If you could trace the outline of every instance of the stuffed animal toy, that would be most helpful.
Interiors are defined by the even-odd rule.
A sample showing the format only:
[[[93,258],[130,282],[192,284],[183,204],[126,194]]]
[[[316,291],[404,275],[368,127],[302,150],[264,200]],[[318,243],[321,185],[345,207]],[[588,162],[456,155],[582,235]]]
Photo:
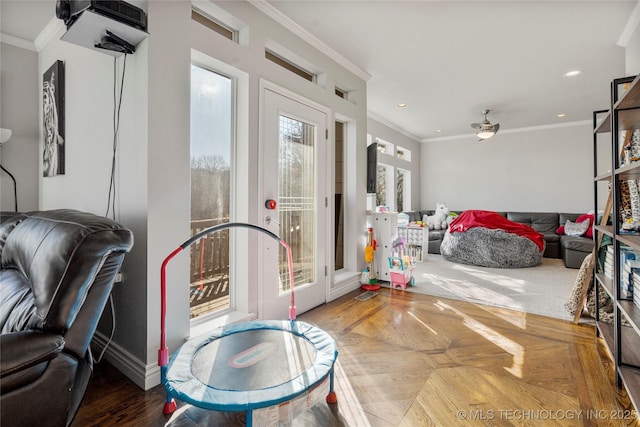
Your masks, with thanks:
[[[446,228],[448,228],[448,227],[451,223],[457,216],[457,213],[453,212],[450,212],[446,219]]]
[[[449,215],[450,211],[446,205],[441,203],[437,203],[435,213],[432,215],[427,216],[427,225],[430,230],[438,230],[447,228],[447,224],[446,220]]]

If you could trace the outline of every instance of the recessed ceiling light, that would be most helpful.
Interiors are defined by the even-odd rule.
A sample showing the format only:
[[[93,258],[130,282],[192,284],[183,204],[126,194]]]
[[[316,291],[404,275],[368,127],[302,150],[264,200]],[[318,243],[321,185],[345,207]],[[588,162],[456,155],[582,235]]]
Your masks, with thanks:
[[[557,119],[558,118],[561,118],[566,117],[566,114],[562,113],[558,114],[556,114]]]
[[[397,103],[397,108],[406,108],[407,106],[407,104],[405,103],[399,103],[398,105]]]
[[[582,72],[579,70],[571,70],[573,71],[566,72],[564,75],[567,77],[574,77],[580,75]]]
[[[444,131],[442,129],[438,129],[437,128],[436,133],[441,133]]]

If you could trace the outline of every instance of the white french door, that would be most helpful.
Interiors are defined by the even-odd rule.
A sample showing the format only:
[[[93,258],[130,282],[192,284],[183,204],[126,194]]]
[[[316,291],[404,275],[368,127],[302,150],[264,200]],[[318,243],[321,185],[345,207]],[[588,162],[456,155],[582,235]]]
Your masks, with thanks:
[[[326,180],[327,174],[327,113],[268,89],[264,89],[263,134],[261,139],[262,185],[261,193],[262,225],[282,238],[292,248],[293,260],[295,305],[299,314],[325,302],[328,284],[327,269],[327,190]],[[291,293],[286,250],[274,240],[265,236],[261,239],[262,251],[262,283],[260,291],[260,317],[266,319],[287,319]],[[268,207],[267,200],[275,200],[275,210]]]

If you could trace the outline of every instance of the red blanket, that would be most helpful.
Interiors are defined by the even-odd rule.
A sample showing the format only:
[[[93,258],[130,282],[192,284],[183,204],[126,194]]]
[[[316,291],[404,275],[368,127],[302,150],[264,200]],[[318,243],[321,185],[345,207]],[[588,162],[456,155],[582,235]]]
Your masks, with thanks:
[[[480,210],[467,210],[456,217],[451,223],[449,227],[449,232],[464,232],[475,227],[483,227],[491,229],[499,229],[528,238],[538,245],[540,251],[544,251],[544,238],[543,234],[524,224],[511,221],[500,215],[495,212]]]

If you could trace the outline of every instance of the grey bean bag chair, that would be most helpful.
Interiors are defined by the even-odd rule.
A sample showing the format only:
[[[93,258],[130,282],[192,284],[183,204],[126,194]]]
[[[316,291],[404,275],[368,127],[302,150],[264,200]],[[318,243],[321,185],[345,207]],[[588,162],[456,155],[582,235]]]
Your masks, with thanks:
[[[441,245],[441,254],[449,261],[478,266],[497,268],[519,268],[536,266],[541,262],[544,250],[540,250],[539,246],[529,238],[498,229],[491,229],[483,227],[475,227],[463,232],[446,232]]]

